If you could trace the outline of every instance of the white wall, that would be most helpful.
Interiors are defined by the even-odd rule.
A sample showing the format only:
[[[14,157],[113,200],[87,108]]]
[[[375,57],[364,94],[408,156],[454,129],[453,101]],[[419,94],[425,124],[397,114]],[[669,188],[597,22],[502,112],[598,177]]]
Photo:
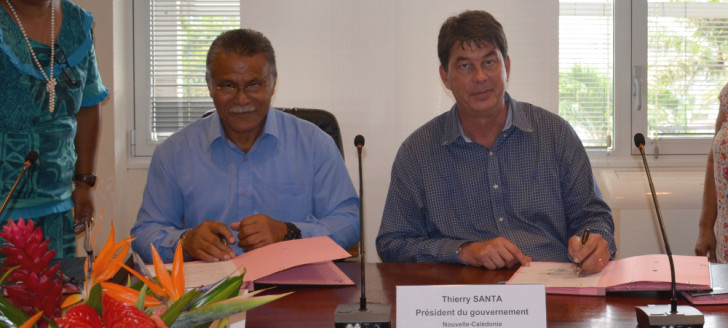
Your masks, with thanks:
[[[95,48],[100,72],[105,86],[110,89],[110,96],[101,105],[101,124],[99,145],[96,163],[98,179],[94,193],[97,223],[102,212],[104,217],[99,225],[98,239],[94,248],[98,252],[109,234],[111,220],[114,222],[117,240],[128,236],[141,201],[141,194],[146,181],[146,170],[128,169],[129,165],[128,131],[132,128],[133,109],[132,105],[133,67],[131,41],[132,25],[131,2],[127,0],[73,0],[79,5],[93,13],[94,19]],[[81,245],[82,239],[77,239],[77,244]],[[80,255],[86,254],[78,247]]]
[[[606,199],[613,211],[615,223],[615,236],[618,247],[617,257],[622,258],[646,254],[658,254],[665,253],[661,233],[645,171],[641,168],[602,168],[595,171]],[[694,248],[698,232],[698,219],[701,213],[703,183],[705,167],[683,167],[681,168],[652,168],[651,173],[672,253],[679,255],[694,255]],[[648,161],[654,159],[649,155]]]
[[[454,100],[439,78],[436,46],[439,29],[446,18],[468,9],[484,9],[492,13],[503,25],[508,39],[511,64],[510,93],[515,99],[534,103],[556,112],[558,101],[558,1],[499,0],[495,1],[440,1],[436,0],[360,1],[322,0],[315,1],[267,0],[265,1],[242,1],[241,20],[243,27],[259,30],[270,39],[276,51],[279,78],[273,106],[321,108],[334,112],[341,126],[347,166],[354,183],[358,189],[358,172],[354,136],[361,134],[367,139],[363,152],[365,240],[368,261],[379,261],[374,243],[379,226],[389,183],[391,166],[400,144],[415,129],[452,106]]]

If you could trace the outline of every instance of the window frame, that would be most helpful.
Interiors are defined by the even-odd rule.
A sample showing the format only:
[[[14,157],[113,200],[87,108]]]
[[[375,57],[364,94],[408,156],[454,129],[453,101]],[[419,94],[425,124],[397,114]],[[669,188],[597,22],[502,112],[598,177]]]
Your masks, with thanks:
[[[152,138],[151,99],[149,72],[150,72],[150,58],[149,54],[150,44],[149,36],[150,32],[150,27],[149,23],[150,18],[149,5],[149,0],[132,0],[134,25],[133,23],[134,89],[134,127],[131,131],[131,156],[136,157],[151,157],[157,144]],[[148,76],[145,78],[140,78],[140,76]]]

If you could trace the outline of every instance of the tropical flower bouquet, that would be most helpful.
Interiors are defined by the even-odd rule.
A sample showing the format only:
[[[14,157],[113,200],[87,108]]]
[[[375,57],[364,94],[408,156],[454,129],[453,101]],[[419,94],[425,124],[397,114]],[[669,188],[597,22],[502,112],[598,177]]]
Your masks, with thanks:
[[[88,257],[84,265],[85,280],[78,293],[65,297],[62,292],[60,264],[49,266],[56,251],[48,249],[49,239],[44,240],[42,231],[32,221],[20,219],[17,223],[9,221],[0,234],[6,241],[0,251],[7,255],[3,264],[7,271],[0,277],[0,285],[3,291],[0,295],[0,327],[89,327],[93,328],[106,327],[208,327],[215,321],[219,327],[227,327],[229,316],[270,302],[290,294],[256,296],[260,291],[239,295],[245,273],[199,289],[185,290],[182,248],[177,247],[171,273],[167,269],[153,246],[155,277],[145,276],[124,264],[133,239],[131,236],[116,242],[112,221],[110,235],[96,259],[89,263]],[[122,267],[140,281],[134,284],[120,285],[109,281]]]

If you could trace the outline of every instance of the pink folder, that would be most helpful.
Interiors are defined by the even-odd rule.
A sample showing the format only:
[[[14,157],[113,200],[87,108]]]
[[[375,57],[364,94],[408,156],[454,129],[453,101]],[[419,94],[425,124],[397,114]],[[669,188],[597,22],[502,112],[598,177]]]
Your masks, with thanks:
[[[651,254],[631,257],[610,262],[604,270],[597,274],[587,274],[576,277],[574,263],[532,262],[529,267],[522,266],[511,278],[507,284],[545,284],[547,293],[556,294],[587,295],[605,295],[607,291],[658,291],[671,289],[671,276],[667,254]],[[710,274],[709,265],[706,257],[674,255],[677,289],[681,291],[690,290],[710,290]]]
[[[238,275],[245,270],[244,282],[253,282],[277,273],[281,273],[268,279],[268,283],[287,284],[347,285],[355,285],[336,265],[332,264],[332,260],[350,257],[349,253],[327,236],[323,236],[279,242],[244,253],[228,261],[212,262],[194,261],[184,263],[185,279],[185,287],[190,288],[212,284],[224,278],[234,275]],[[283,273],[289,270],[294,270],[291,272]],[[171,269],[171,264],[166,265]],[[148,265],[153,273],[153,268]]]
[[[728,264],[722,264],[710,263],[711,285],[712,289],[709,291],[681,292],[684,297],[692,304],[699,305],[709,305],[728,304]]]

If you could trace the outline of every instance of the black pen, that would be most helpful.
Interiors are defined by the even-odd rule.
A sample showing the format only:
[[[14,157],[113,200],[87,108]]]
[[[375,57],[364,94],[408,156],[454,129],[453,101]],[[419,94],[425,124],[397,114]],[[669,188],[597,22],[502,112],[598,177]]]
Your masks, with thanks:
[[[590,230],[589,229],[585,229],[582,236],[581,241],[582,247],[585,245],[588,239],[590,232]],[[582,267],[583,259],[581,262],[577,264],[576,272],[576,276],[578,277],[581,271]]]

